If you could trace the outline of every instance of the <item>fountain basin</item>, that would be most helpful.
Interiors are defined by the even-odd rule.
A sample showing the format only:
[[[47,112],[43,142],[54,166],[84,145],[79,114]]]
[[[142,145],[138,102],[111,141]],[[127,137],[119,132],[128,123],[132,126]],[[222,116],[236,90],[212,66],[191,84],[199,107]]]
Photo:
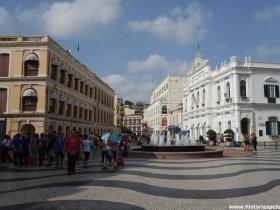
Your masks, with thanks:
[[[168,159],[172,160],[179,159],[187,159],[208,158],[218,158],[223,157],[223,150],[208,149],[208,147],[206,150],[204,145],[200,145],[196,146],[192,145],[194,146],[144,146],[141,148],[134,149],[129,151],[129,157],[136,158],[158,159]]]
[[[205,145],[192,145],[172,146],[174,145],[166,146],[158,146],[148,145],[144,145],[137,151],[160,152],[190,152],[201,151],[205,151]]]

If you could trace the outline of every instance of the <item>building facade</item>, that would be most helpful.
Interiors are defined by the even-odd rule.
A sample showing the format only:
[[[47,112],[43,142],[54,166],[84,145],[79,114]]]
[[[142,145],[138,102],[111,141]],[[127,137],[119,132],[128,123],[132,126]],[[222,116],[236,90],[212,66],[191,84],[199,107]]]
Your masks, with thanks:
[[[183,101],[183,125],[184,129],[189,130],[191,138],[198,139],[200,134],[206,137],[206,133],[210,128],[219,133],[223,133],[227,129],[232,129],[235,133],[235,141],[241,141],[243,136],[252,133],[256,133],[258,140],[271,140],[279,137],[280,131],[280,103],[279,92],[280,70],[280,64],[272,63],[258,62],[252,61],[250,57],[246,57],[244,61],[239,61],[234,55],[228,63],[223,62],[220,67],[212,70],[208,60],[199,58],[195,58],[191,67],[189,68],[185,85]]]
[[[49,133],[55,131],[66,134],[74,128],[81,133],[93,133],[100,134],[103,132],[113,130],[114,126],[114,91],[95,74],[82,64],[66,50],[56,43],[52,38],[47,35],[41,36],[5,36],[0,37],[0,89],[1,107],[0,128],[3,133],[7,133],[11,135],[18,133]]]
[[[168,75],[155,89],[152,94],[150,102],[150,106],[147,107],[144,111],[144,122],[146,123],[149,130],[153,130],[153,132],[161,132],[168,126],[173,125],[170,120],[171,119],[170,115],[171,115],[170,111],[175,110],[182,101],[183,95],[183,86],[186,82],[186,76],[170,76]]]
[[[141,114],[134,114],[132,115],[124,115],[123,120],[123,126],[128,128],[136,135],[143,135],[143,115]]]
[[[122,122],[123,122],[124,110],[123,99],[117,96],[115,96],[114,99],[114,121],[115,129],[115,133],[121,134]]]
[[[171,109],[170,108],[169,115],[169,121],[171,125],[174,125],[178,127],[183,128],[183,104],[181,103],[179,104],[175,107]]]

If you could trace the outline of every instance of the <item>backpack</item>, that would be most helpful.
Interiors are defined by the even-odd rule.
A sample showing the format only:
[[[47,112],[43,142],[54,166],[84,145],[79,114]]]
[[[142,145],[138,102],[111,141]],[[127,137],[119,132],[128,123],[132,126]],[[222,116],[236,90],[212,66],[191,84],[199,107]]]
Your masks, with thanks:
[[[41,148],[45,147],[46,145],[46,140],[44,138],[40,138],[42,139],[39,139],[38,143],[38,147]]]
[[[108,159],[112,159],[114,156],[114,155],[111,149],[107,151],[108,157]]]

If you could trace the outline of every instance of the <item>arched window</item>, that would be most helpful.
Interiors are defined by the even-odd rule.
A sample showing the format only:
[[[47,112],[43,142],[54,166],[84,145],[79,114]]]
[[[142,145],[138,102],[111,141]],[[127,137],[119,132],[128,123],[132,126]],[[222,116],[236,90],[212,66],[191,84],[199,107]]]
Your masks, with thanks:
[[[218,86],[217,89],[217,103],[220,104],[221,96],[220,86]]]
[[[228,82],[227,81],[226,86],[225,98],[228,99],[230,98],[230,83]]]
[[[200,100],[200,96],[199,92],[197,92],[197,96],[196,100],[197,104],[196,102],[197,107],[199,107]]]
[[[228,129],[231,129],[231,121],[228,121]]]
[[[242,80],[240,82],[240,97],[242,98],[246,98],[246,81]]]
[[[192,94],[191,107],[193,110],[195,103],[196,103],[194,94]]]
[[[64,114],[65,104],[65,98],[63,94],[62,93],[59,97],[59,115],[63,115]]]
[[[167,114],[167,106],[165,105],[163,106],[162,107],[162,114]]]
[[[202,96],[202,106],[205,106],[206,94],[205,89],[203,89]]]
[[[50,100],[49,109],[49,113],[56,113],[57,103],[58,98],[57,93],[56,91],[52,90],[50,93]],[[73,111],[76,112],[76,110]]]
[[[38,99],[37,93],[34,89],[30,88],[28,89],[27,89],[23,92],[22,99],[22,111],[36,111],[37,105],[37,97]]]
[[[24,76],[37,76],[38,74],[39,62],[39,58],[36,54],[32,53],[30,54],[29,54],[25,57],[24,62]]]
[[[221,122],[219,122],[218,127],[218,131],[221,135],[222,131],[222,126]]]

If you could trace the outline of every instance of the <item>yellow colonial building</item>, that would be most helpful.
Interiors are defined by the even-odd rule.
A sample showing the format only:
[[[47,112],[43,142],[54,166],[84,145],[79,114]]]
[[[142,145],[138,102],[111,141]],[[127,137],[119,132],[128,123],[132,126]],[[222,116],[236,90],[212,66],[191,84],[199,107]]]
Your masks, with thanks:
[[[113,131],[114,127],[114,90],[105,83],[94,73],[72,56],[70,52],[64,49],[59,45],[48,35],[41,36],[0,36],[0,132],[12,135],[19,133],[49,133],[55,131],[62,133],[67,134],[74,128],[82,134],[88,133],[100,134],[104,132]]]

